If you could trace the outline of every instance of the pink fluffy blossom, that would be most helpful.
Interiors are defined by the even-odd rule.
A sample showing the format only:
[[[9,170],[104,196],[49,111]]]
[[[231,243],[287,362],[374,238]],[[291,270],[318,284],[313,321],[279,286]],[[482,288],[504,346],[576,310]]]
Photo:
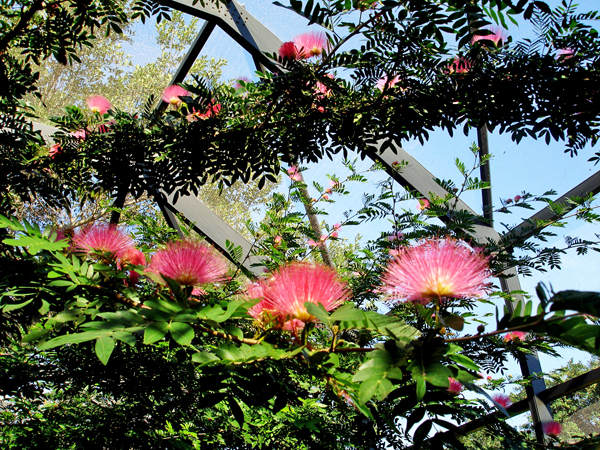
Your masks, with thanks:
[[[284,42],[279,49],[279,55],[281,58],[285,58],[289,59],[296,60],[300,59],[300,54],[299,50],[294,42]]]
[[[191,96],[191,93],[183,88],[177,85],[171,85],[164,89],[163,92],[162,100],[167,103],[177,107],[181,106],[182,101],[179,97]]]
[[[317,304],[321,303],[328,312],[335,309],[348,299],[349,293],[345,283],[339,279],[336,271],[324,265],[303,263],[294,263],[287,266],[280,268],[264,286],[264,298],[270,307],[277,315],[301,321],[306,323],[316,320],[315,316],[310,315],[303,304],[309,302]]]
[[[328,43],[326,35],[321,32],[308,32],[297,36],[294,40],[295,47],[298,49],[300,59],[307,59],[313,57],[320,56],[326,49]]]
[[[489,41],[493,42],[496,47],[498,47],[506,43],[508,36],[507,32],[504,28],[498,27],[493,26],[493,27],[484,28],[481,30],[486,30],[490,32],[490,34],[482,35],[478,34],[473,36],[471,43],[473,44],[477,42],[482,41],[483,46],[485,41]]]
[[[81,129],[74,132],[71,132],[70,135],[80,140],[85,140],[87,135],[87,130],[83,129]]]
[[[119,258],[128,251],[135,248],[133,240],[126,234],[114,226],[106,225],[95,225],[86,228],[75,234],[73,238],[73,247],[78,251],[89,254],[97,252],[104,253],[110,253]]]
[[[291,179],[298,182],[303,180],[301,173],[298,170],[297,166],[292,166],[286,170]]]
[[[331,89],[327,87],[324,83],[318,82],[317,82],[315,87],[315,91],[316,97],[321,98],[325,96],[329,96],[331,93]],[[331,79],[334,79],[334,75],[329,73],[325,75],[325,76]]]
[[[388,89],[393,87],[400,81],[400,77],[396,76],[389,80],[387,75],[385,75],[377,82],[375,87],[383,93],[384,89],[389,88]]]
[[[472,65],[470,61],[463,57],[456,57],[446,68],[446,73],[451,74],[462,74],[466,73],[470,71]]]
[[[93,113],[97,113],[103,115],[107,113],[111,108],[111,104],[105,97],[101,96],[91,96],[86,101],[88,106]]]
[[[144,253],[139,250],[135,248],[130,248],[123,253],[120,260],[119,269],[126,265],[140,265],[144,266],[146,263],[146,259]],[[130,270],[129,273],[128,285],[132,286],[136,285],[139,280],[139,275],[135,270]]]
[[[507,394],[495,394],[493,396],[492,394],[492,399],[501,406],[506,409],[512,405],[512,402]]]
[[[189,240],[185,240],[168,244],[165,248],[156,252],[146,272],[154,281],[164,284],[163,276],[169,277],[182,285],[197,287],[204,284],[218,282],[224,279],[227,267],[224,261],[216,251],[206,244]]]
[[[551,437],[558,437],[562,432],[563,427],[560,423],[555,421],[551,421],[544,424],[543,425],[543,432],[547,435]]]
[[[515,332],[511,332],[507,333],[504,337],[504,342],[519,341],[524,341],[526,337],[526,333],[525,332],[517,331],[513,331]]]
[[[571,48],[566,48],[562,49],[558,49],[556,53],[556,58],[559,60],[567,60],[573,58],[575,55],[575,51]]]
[[[221,105],[222,104],[218,103],[214,105],[210,104],[204,113],[198,111],[194,108],[192,108],[192,112],[186,116],[187,122],[194,122],[198,120],[198,119],[205,120],[219,113],[221,109]]]
[[[460,382],[450,377],[449,378],[449,386],[447,390],[450,394],[455,395],[459,395],[465,387]]]
[[[49,156],[53,159],[54,159],[60,155],[61,153],[62,155],[62,148],[60,144],[55,144],[49,148]]]
[[[480,253],[472,250],[465,243],[450,238],[426,240],[416,246],[400,248],[383,275],[381,291],[387,294],[394,299],[403,298],[407,300],[426,304],[432,300],[446,297],[457,298],[466,298],[479,297],[484,294],[486,287],[485,281],[489,277],[488,260]]]
[[[419,199],[417,206],[417,210],[418,209],[422,211],[426,209],[430,206],[430,204],[429,200],[425,199]]]

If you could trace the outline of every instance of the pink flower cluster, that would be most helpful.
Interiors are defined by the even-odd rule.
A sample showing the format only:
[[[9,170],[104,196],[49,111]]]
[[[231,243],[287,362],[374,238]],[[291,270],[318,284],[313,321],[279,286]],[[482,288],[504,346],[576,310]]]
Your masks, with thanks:
[[[403,299],[424,304],[436,299],[440,301],[444,298],[466,298],[479,297],[485,293],[487,287],[486,280],[490,275],[488,267],[488,259],[479,252],[471,249],[465,243],[450,238],[425,240],[418,245],[399,249],[385,271],[382,279],[383,285],[379,290],[394,299]]]
[[[171,85],[164,89],[162,99],[164,102],[169,104],[178,109],[183,103],[180,97],[191,96],[191,93],[185,89],[177,85]]]
[[[283,43],[279,50],[279,56],[285,59],[298,60],[307,59],[314,57],[321,56],[328,46],[327,36],[323,33],[319,32],[308,32],[297,36],[293,41]]]
[[[164,276],[172,279],[182,285],[198,288],[205,284],[218,282],[223,280],[227,271],[227,267],[223,259],[218,255],[214,249],[205,243],[187,240],[167,244],[165,248],[158,251],[154,254],[150,264],[146,271],[149,277],[158,283],[165,284]]]
[[[471,69],[472,65],[470,61],[464,57],[456,57],[446,68],[445,73],[450,74],[463,74],[468,73]]]
[[[458,381],[450,377],[449,378],[449,386],[447,390],[450,394],[457,396],[458,395],[464,390],[464,386]]]
[[[101,96],[92,96],[87,99],[87,104],[90,109],[93,113],[97,113],[103,115],[107,113],[111,108],[111,104],[105,97]]]
[[[294,165],[287,169],[288,174],[292,180],[298,182],[303,180],[303,178],[297,166]]]
[[[498,404],[501,406],[506,409],[512,405],[512,402],[507,394],[500,394],[496,394],[492,395],[492,399]]]
[[[221,105],[222,104],[218,103],[213,105],[211,104],[204,113],[199,112],[194,108],[192,108],[192,112],[186,116],[187,122],[194,122],[198,120],[198,119],[205,120],[219,113],[221,109]]]
[[[490,27],[481,29],[490,32],[485,35],[480,34],[474,35],[471,41],[472,45],[479,41],[484,46],[486,45],[485,42],[492,42],[497,48],[507,43],[506,42],[508,37],[507,31],[503,28],[497,27]]]
[[[293,263],[279,269],[267,280],[263,280],[252,284],[247,287],[247,297],[251,299],[260,298],[260,302],[248,311],[249,315],[260,321],[264,325],[271,324],[276,327],[295,331],[302,328],[304,324],[317,320],[306,309],[304,303],[308,302],[316,304],[321,303],[328,312],[335,309],[348,299],[349,293],[345,283],[338,278],[337,272],[333,269],[321,264]]]
[[[117,262],[117,266],[120,270],[127,265],[146,265],[145,254],[135,247],[133,239],[123,232],[114,226],[106,225],[95,225],[85,228],[73,236],[73,247],[75,251],[92,255],[97,253],[106,254]],[[130,270],[128,285],[134,285],[138,282],[139,276],[135,271]]]
[[[504,337],[504,341],[506,342],[510,342],[517,341],[515,342],[524,341],[527,335],[525,332],[517,331],[507,333]]]
[[[165,277],[172,279],[182,285],[195,287],[193,294],[202,293],[200,287],[205,284],[218,282],[224,279],[227,269],[224,259],[208,244],[187,240],[167,244],[165,248],[157,251],[145,271],[146,275],[159,284],[166,284]],[[93,255],[100,253],[116,261],[119,270],[129,265],[146,266],[145,254],[136,248],[132,239],[122,231],[113,226],[105,225],[95,225],[84,229],[73,236],[73,247],[75,251]],[[133,286],[138,282],[139,276],[137,272],[130,270],[128,284]]]
[[[543,425],[543,432],[547,435],[556,438],[562,433],[563,429],[562,425],[558,422],[554,421],[551,421],[544,424]]]
[[[395,76],[391,79],[389,79],[387,75],[385,75],[377,82],[375,87],[382,92],[387,89],[393,88],[395,86],[400,82],[400,78],[399,76]]]

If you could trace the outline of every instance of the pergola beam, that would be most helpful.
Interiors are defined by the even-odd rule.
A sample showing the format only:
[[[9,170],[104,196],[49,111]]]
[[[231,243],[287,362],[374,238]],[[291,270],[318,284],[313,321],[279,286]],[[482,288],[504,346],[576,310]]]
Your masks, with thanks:
[[[199,0],[162,0],[161,4],[165,5],[211,22],[218,26],[242,47],[251,54],[255,61],[267,67],[271,70],[278,70],[276,63],[265,55],[277,53],[283,42],[265,26],[255,18],[237,1],[231,0],[224,4],[220,2],[208,2],[203,6]]]

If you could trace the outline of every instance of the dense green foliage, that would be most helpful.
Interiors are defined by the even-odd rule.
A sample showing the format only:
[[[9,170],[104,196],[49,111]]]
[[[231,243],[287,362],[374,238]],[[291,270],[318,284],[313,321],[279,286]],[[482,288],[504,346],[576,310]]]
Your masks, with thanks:
[[[73,106],[53,121],[62,129],[53,136],[61,148],[51,156],[40,135],[32,131],[23,98],[37,91],[33,67],[51,56],[62,64],[73,62],[99,29],[119,33],[129,19],[119,2],[2,2],[0,49],[2,98],[0,256],[0,390],[1,444],[8,448],[398,448],[463,448],[456,425],[503,409],[478,383],[481,369],[501,373],[509,357],[536,351],[554,354],[554,347],[567,345],[598,355],[600,293],[537,289],[538,304],[521,292],[503,293],[489,286],[487,298],[440,293],[422,302],[398,302],[386,295],[385,267],[401,252],[426,242],[452,242],[472,259],[488,261],[490,276],[506,276],[506,269],[531,270],[557,266],[565,249],[598,250],[597,243],[570,239],[564,248],[546,247],[547,225],[562,223],[567,215],[597,223],[592,196],[571,199],[568,207],[553,202],[551,191],[538,196],[525,193],[516,206],[529,207],[534,201],[551,207],[557,218],[551,222],[533,222],[526,238],[511,230],[494,240],[477,239],[473,231],[485,221],[475,213],[455,208],[463,191],[490,188],[473,174],[488,158],[477,159],[472,169],[457,161],[462,180],[438,180],[449,193],[444,197],[429,196],[428,206],[417,213],[403,209],[402,202],[417,194],[395,190],[392,180],[383,183],[380,195],[367,196],[362,209],[348,214],[342,226],[363,224],[380,217],[392,221],[381,237],[336,258],[345,302],[340,306],[333,299],[302,297],[293,306],[304,313],[301,328],[289,321],[299,315],[257,317],[250,311],[258,302],[248,286],[240,248],[230,247],[228,276],[194,291],[196,285],[166,277],[150,279],[144,264],[134,264],[115,251],[82,251],[69,229],[65,240],[57,240],[57,230],[10,218],[16,207],[37,197],[58,208],[65,195],[86,200],[100,194],[113,198],[152,196],[159,189],[176,194],[195,193],[207,182],[275,181],[281,163],[296,164],[350,151],[366,156],[408,137],[426,139],[430,130],[486,126],[510,133],[517,142],[526,135],[566,141],[573,154],[598,139],[598,32],[587,24],[597,13],[578,14],[569,3],[552,10],[542,1],[454,0],[291,2],[289,7],[329,30],[329,48],[314,61],[273,58],[273,73],[260,73],[260,83],[242,83],[239,89],[195,77],[182,104],[159,109],[151,96],[140,112],[114,108],[102,115]],[[307,184],[295,179],[289,194],[274,193],[263,221],[250,226],[254,252],[272,274],[261,281],[265,286],[290,264],[312,258],[323,241],[335,241],[339,226],[325,224],[323,237],[316,235],[305,214],[292,209],[294,202],[306,203],[314,216],[327,208],[328,196],[347,195],[350,182],[365,180],[348,161],[348,178],[332,177],[331,189],[314,184],[316,199],[306,198]],[[481,27],[509,20],[532,21],[539,37],[534,41],[507,44],[472,38],[490,34]],[[139,246],[149,257],[175,237],[155,221],[141,216],[129,224]],[[553,443],[536,443],[501,422],[495,426],[503,440],[515,448],[539,448]],[[134,5],[138,15],[164,17],[166,9],[150,0]],[[496,321],[476,316],[477,302],[497,303]],[[481,396],[475,401],[448,390],[450,377]],[[448,70],[458,55],[469,59],[469,71]],[[397,83],[374,88],[381,76],[398,77]],[[528,332],[524,340],[503,339],[505,332]],[[571,49],[570,58],[556,58],[557,49]],[[134,272],[142,277],[139,285],[130,279]],[[504,204],[496,212],[505,212],[515,205]],[[479,323],[477,334],[464,326]],[[291,280],[291,294],[301,280]],[[514,306],[502,309],[504,299]],[[392,170],[406,170],[400,162]]]

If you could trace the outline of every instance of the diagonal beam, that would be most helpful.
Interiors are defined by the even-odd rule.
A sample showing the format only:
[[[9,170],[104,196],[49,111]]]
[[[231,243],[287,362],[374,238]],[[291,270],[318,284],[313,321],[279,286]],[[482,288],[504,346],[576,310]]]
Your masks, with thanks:
[[[524,240],[530,237],[539,229],[537,223],[541,222],[557,220],[558,216],[548,205],[509,231],[509,236],[514,236],[515,239]],[[590,194],[595,195],[600,192],[600,170],[566,193],[554,203],[566,207],[565,212],[573,210],[576,206],[569,202],[569,199],[573,197],[584,197]]]
[[[255,60],[272,70],[278,70],[277,66],[273,60],[267,57],[265,53],[270,54],[277,53],[283,42],[265,26],[255,18],[239,3],[234,0],[230,0],[227,4],[217,1],[206,1],[204,7],[199,0],[162,0],[161,3],[165,5],[211,22],[217,25],[241,46],[252,55]]]
[[[241,262],[244,268],[257,276],[265,272],[260,258],[250,255],[253,245],[205,205],[196,197],[191,195],[179,195],[176,201],[174,201],[175,193],[165,196],[166,201],[165,206],[172,211],[181,213],[189,223],[193,225],[194,230],[200,234],[204,235],[209,242],[222,251],[224,255],[231,259],[226,247],[227,241],[233,243],[234,247],[241,246],[243,254]],[[258,266],[251,266],[256,263]]]
[[[382,164],[387,173],[406,189],[417,192],[425,197],[429,197],[430,192],[433,195],[444,198],[449,193],[436,182],[433,174],[429,171],[405,150],[392,143],[394,150],[390,149],[386,149],[383,153],[373,152],[369,154],[370,158]],[[495,241],[499,240],[499,234],[492,228],[483,222],[474,225],[474,234],[476,239],[483,242],[490,240]],[[477,214],[474,210],[467,205],[463,200],[457,199],[456,209],[467,211],[473,214]],[[403,171],[399,172],[393,168],[393,164],[398,161],[404,161],[409,164]]]
[[[600,368],[597,368],[553,387],[546,389],[539,394],[539,399],[544,402],[548,403],[576,392],[600,381]],[[496,422],[504,415],[498,411],[459,426],[457,429],[445,432],[441,434],[442,442],[444,441],[443,436],[462,436],[467,435],[486,427]],[[528,400],[522,400],[505,409],[513,416],[521,414],[529,410]]]

